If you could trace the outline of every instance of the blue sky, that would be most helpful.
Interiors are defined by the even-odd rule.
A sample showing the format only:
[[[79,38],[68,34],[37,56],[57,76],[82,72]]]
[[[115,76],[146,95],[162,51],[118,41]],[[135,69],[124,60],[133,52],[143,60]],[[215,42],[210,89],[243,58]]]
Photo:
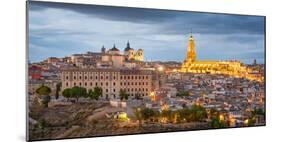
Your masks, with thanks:
[[[144,60],[181,61],[185,58],[189,36],[191,28],[196,42],[197,60],[239,60],[245,63],[252,63],[255,58],[260,63],[264,63],[264,17],[258,16],[247,16],[220,14],[189,12],[148,9],[143,9],[112,7],[89,5],[80,5],[29,1],[29,61],[34,62],[41,61],[49,57],[61,57],[68,56],[75,53],[84,53],[88,51],[99,52],[103,45],[108,49],[113,47],[113,44],[122,51],[126,47],[126,43],[129,39],[132,48],[136,49],[140,48],[144,50]]]

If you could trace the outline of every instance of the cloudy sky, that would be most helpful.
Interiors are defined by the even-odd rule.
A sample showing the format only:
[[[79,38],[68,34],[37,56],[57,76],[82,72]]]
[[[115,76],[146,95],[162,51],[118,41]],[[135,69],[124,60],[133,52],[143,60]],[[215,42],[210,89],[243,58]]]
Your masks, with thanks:
[[[122,51],[126,46],[127,41],[129,40],[132,48],[136,49],[143,48],[145,60],[153,61],[158,60],[166,61],[170,60],[177,61],[183,61],[186,54],[188,40],[191,29],[196,42],[197,59],[206,60],[230,60],[234,59],[239,60],[245,63],[252,63],[255,58],[260,63],[264,63],[264,18],[257,16],[245,16],[221,14],[187,12],[162,10],[110,7],[90,5],[79,5],[55,3],[37,2],[29,2],[29,61],[34,62],[43,60],[49,57],[61,57],[68,56],[75,53],[84,53],[88,51],[99,52],[103,45],[108,49],[113,47],[113,44]]]

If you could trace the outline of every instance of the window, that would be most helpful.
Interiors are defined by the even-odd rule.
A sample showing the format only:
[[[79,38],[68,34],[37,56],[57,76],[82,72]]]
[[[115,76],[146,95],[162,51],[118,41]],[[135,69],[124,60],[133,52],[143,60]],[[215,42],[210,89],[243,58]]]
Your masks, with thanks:
[[[135,79],[137,79],[137,76],[135,76]]]
[[[148,82],[146,82],[146,85],[148,85]]]
[[[117,78],[114,76],[113,79],[114,80]]]
[[[106,89],[106,92],[108,92],[108,89]]]
[[[76,83],[74,81],[74,86],[76,86]]]
[[[108,79],[108,76],[106,76],[106,79]]]
[[[141,85],[141,82],[139,82],[139,85]]]
[[[68,80],[68,76],[66,76],[66,80]]]
[[[106,82],[106,86],[108,86],[108,82]]]
[[[120,82],[121,87],[122,86],[122,82]]]
[[[120,78],[121,79],[123,79],[122,75]]]
[[[94,85],[92,83],[92,82],[90,82],[90,86]]]
[[[91,77],[90,75],[90,79],[93,79],[92,75]]]
[[[146,76],[146,79],[148,79],[148,76]]]
[[[98,79],[98,76],[95,76],[96,80]]]
[[[79,76],[79,79],[82,79],[82,76]]]
[[[103,86],[103,83],[101,81],[101,86]]]
[[[101,79],[103,79],[103,76],[101,76]]]
[[[135,82],[135,85],[137,85],[137,82]]]
[[[68,86],[68,82],[66,82],[66,86]]]
[[[115,92],[115,89],[113,89],[113,92]]]
[[[87,83],[85,81],[85,86],[87,86]]]
[[[146,90],[147,91],[148,91],[147,87]]]
[[[95,86],[98,86],[98,83],[96,81]]]
[[[87,76],[85,76],[85,79],[87,79]]]
[[[80,86],[83,84],[80,82],[79,85]]]
[[[115,86],[115,82],[113,82],[113,86]]]
[[[76,79],[76,76],[74,76],[74,79]]]
[[[130,76],[128,76],[128,79],[130,79]]]

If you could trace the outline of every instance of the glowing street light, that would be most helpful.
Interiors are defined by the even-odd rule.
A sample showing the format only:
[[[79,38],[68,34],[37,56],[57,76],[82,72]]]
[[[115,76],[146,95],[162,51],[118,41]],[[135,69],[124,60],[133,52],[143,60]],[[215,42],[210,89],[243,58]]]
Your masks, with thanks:
[[[161,66],[160,66],[156,69],[161,72],[165,69]]]
[[[152,101],[155,101],[156,99],[155,93],[153,92],[151,92],[150,95]]]

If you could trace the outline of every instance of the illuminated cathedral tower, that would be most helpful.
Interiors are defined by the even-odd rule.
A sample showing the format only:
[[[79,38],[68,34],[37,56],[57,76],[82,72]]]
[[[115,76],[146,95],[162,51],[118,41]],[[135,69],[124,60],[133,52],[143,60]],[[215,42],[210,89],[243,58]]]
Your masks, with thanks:
[[[244,66],[241,62],[237,61],[226,61],[206,60],[197,60],[196,57],[196,53],[195,42],[191,32],[188,44],[188,47],[186,57],[183,62],[182,66],[180,70],[182,72],[194,73],[207,74],[221,74],[230,75],[236,77],[241,77],[246,78],[251,80],[262,81],[264,80],[263,76],[259,77],[252,74],[252,70],[246,66]]]
[[[186,61],[192,63],[193,61],[194,63],[196,59],[196,55],[195,42],[193,38],[192,33],[191,34],[189,39],[188,50],[186,58]]]

